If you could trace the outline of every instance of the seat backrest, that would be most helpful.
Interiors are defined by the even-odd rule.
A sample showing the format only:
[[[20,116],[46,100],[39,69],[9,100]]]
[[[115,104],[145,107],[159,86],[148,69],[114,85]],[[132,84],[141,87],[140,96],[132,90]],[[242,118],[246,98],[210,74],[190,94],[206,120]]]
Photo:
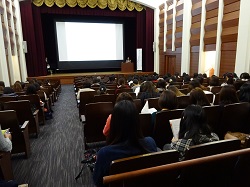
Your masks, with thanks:
[[[185,95],[183,96],[179,96],[177,97],[178,107],[180,109],[185,109],[188,105],[192,104],[191,103],[189,95]]]
[[[234,151],[240,149],[240,140],[236,139],[229,139],[227,140],[222,140],[206,143],[189,147],[185,155],[185,160],[189,160],[191,159],[203,157],[213,155],[231,151]]]
[[[15,111],[13,110],[3,110],[5,111],[0,111],[0,121],[1,127],[2,129],[6,129],[10,128],[10,132],[14,132],[14,134],[19,132],[20,134],[20,131],[18,119]],[[15,138],[14,136],[13,138]]]
[[[166,151],[163,151],[146,154],[134,156],[126,158],[116,160],[112,161],[111,165],[110,166],[110,170],[109,172],[112,176],[112,174],[116,174],[126,172],[152,167],[157,166],[163,165],[176,162],[178,161],[179,153],[175,150],[170,150]]]
[[[85,113],[85,105],[89,103],[93,103],[94,101],[94,96],[96,92],[92,91],[88,91],[84,92],[80,92],[80,98],[79,111],[79,115],[84,115]]]
[[[159,97],[155,98],[148,98],[147,101],[148,99],[148,104],[149,108],[154,108],[158,111],[160,111],[161,110],[158,104]]]
[[[30,121],[29,122],[28,128],[29,134],[37,133],[36,134],[37,137],[40,130],[39,131],[38,116],[37,114],[35,118],[31,109],[31,106],[30,101],[26,100],[19,100],[17,101],[12,101],[4,103],[4,109],[7,110],[15,110],[16,112],[19,123],[22,124],[26,121]]]
[[[119,93],[126,92],[133,92],[133,89],[131,88],[121,88],[123,89],[118,89],[116,90],[116,94],[119,95]]]
[[[12,167],[11,158],[11,153],[9,152],[2,152],[1,150],[0,155],[0,176],[1,180],[10,181],[8,180],[13,180],[14,178]]]
[[[106,123],[106,121],[108,117],[112,112],[113,110],[113,106],[112,102],[100,102],[96,103],[89,103],[85,105],[86,112],[85,114],[86,122],[84,126],[84,130],[85,146],[89,148],[88,144],[98,142],[107,140],[106,139],[106,138],[103,134],[103,129]]]
[[[4,103],[4,109],[7,110],[15,110],[18,118],[19,123],[24,123],[26,121],[30,121],[31,124],[32,118],[34,121],[33,115],[31,109],[30,101],[26,100],[19,100],[17,101],[12,101]]]
[[[223,86],[214,86],[211,88],[211,92],[214,94],[219,93],[222,87]]]
[[[152,115],[149,113],[140,113],[139,116],[140,124],[142,131],[144,137],[148,136],[152,136],[153,134],[153,128]]]
[[[216,93],[215,96],[214,103],[212,104],[217,105],[219,104],[220,97],[220,93]]]
[[[245,102],[246,103],[237,103],[226,105],[224,107],[220,124],[224,133],[228,132],[226,131],[238,132],[249,133],[250,131],[250,122],[249,118],[250,112],[250,104]]]
[[[208,94],[205,94],[209,102],[209,103],[213,103],[214,94],[210,93],[206,93]]]
[[[104,95],[94,95],[94,102],[112,102],[114,106],[116,98],[114,94],[106,94]]]
[[[155,122],[154,124],[153,137],[158,147],[162,149],[165,144],[170,143],[173,137],[173,135],[169,120],[181,118],[182,112],[185,110],[183,109],[175,109],[177,110],[164,111],[160,111],[156,113]]]
[[[141,112],[142,108],[141,100],[139,99],[133,99],[135,105],[139,113]]]
[[[220,121],[222,113],[222,108],[218,105],[214,105],[212,106],[204,106],[203,109],[207,118],[208,125],[209,125],[212,131],[213,132],[214,132],[218,135],[220,135],[221,131],[220,130]]]
[[[22,95],[18,96],[18,100],[29,100],[33,107],[34,106],[35,106],[37,110],[38,109],[40,108],[40,98],[38,94],[33,94],[31,95]]]

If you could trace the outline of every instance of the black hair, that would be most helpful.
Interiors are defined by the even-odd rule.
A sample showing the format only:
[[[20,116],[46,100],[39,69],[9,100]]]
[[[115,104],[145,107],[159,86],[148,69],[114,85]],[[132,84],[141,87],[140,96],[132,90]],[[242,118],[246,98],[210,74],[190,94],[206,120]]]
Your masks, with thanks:
[[[140,141],[143,137],[139,122],[139,114],[134,103],[128,100],[123,100],[121,101],[116,103],[113,110],[111,119],[110,128],[110,132],[107,138],[107,142],[109,145],[120,144],[122,143],[125,144],[139,148],[142,152],[142,153],[146,153],[149,152],[140,142]]]
[[[248,82],[244,83],[240,88],[239,99],[241,102],[250,102],[250,82]]]
[[[201,106],[197,105],[190,105],[183,111],[180,124],[179,139],[191,139],[195,142],[198,142],[198,139],[200,134],[209,135],[211,134],[211,131],[207,123],[207,119],[205,115],[205,113]]]

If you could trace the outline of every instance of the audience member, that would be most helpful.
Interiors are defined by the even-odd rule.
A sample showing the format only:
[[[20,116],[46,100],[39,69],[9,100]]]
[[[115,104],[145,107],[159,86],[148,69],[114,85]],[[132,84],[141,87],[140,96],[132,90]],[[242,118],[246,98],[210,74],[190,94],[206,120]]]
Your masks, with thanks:
[[[247,82],[243,84],[240,88],[239,98],[240,102],[249,102],[250,104],[250,82]]]
[[[129,101],[133,102],[133,99],[131,95],[130,94],[126,92],[124,92],[120,93],[117,97],[116,102],[117,103],[123,100],[129,100]],[[112,115],[110,114],[107,119],[106,123],[103,130],[103,134],[106,136],[108,136],[110,128],[110,123]]]
[[[15,92],[22,92],[23,91],[22,86],[20,81],[16,81],[12,87],[12,88],[14,91]]]
[[[185,156],[185,153],[189,147],[190,146],[219,140],[219,138],[215,133],[211,132],[211,131],[208,125],[206,117],[204,111],[201,106],[197,105],[189,105],[184,111],[182,114],[180,124],[179,136],[178,139],[177,139],[173,137],[172,142],[173,143],[164,145],[163,149],[166,150],[170,149],[174,149],[180,152],[180,160],[183,160]]]
[[[191,104],[202,106],[210,106],[209,100],[208,99],[206,95],[201,88],[197,87],[191,91],[190,94],[190,100]]]
[[[130,88],[127,84],[126,86],[126,81],[124,77],[122,77],[118,79],[118,82],[117,87],[115,91],[115,94],[118,94],[118,91],[122,89],[125,89]]]
[[[157,90],[160,94],[161,93],[166,90],[166,81],[163,79],[158,79],[158,81],[156,85]]]
[[[176,109],[178,104],[177,102],[177,98],[174,92],[173,92],[169,90],[166,90],[162,92],[159,98],[158,103],[158,104],[162,111],[163,110],[171,110]]]
[[[96,91],[93,89],[91,89],[91,83],[89,81],[85,81],[84,83],[83,81],[83,85],[82,88],[78,90],[77,96],[77,100],[81,99],[80,98],[80,92],[85,92],[92,91]]]
[[[142,83],[140,88],[140,92],[143,92],[140,95],[139,99],[141,99],[142,106],[144,106],[145,102],[146,99],[151,98],[155,98],[160,96],[160,92],[159,94],[156,90],[156,87],[154,85],[151,81],[146,81]]]
[[[105,85],[106,84],[101,84],[98,90],[97,89],[97,94],[100,95],[105,95],[109,93],[107,93],[107,89]]]
[[[3,94],[3,96],[17,96],[17,95],[11,87],[4,87]]]
[[[174,92],[177,97],[180,96],[184,96],[185,94],[180,91],[176,86],[172,85],[171,84],[168,88],[168,90],[170,90]]]
[[[227,85],[223,86],[219,93],[219,105],[222,106],[230,104],[237,103],[239,102],[239,100],[237,96],[236,90],[235,90],[234,86],[230,85]]]
[[[95,185],[99,187],[103,186],[103,177],[109,175],[109,170],[111,162],[115,160],[128,157],[158,151],[154,140],[150,137],[143,137],[140,127],[139,122],[139,114],[133,102],[126,100],[124,100],[117,103],[114,107],[111,120],[110,127],[110,132],[107,138],[108,145],[100,149],[97,154],[97,158],[93,174],[93,178]]]
[[[136,93],[136,89],[140,87],[140,85],[138,79],[134,79],[133,82],[132,87],[131,87],[134,93],[135,91]],[[138,91],[139,93],[139,90]]]

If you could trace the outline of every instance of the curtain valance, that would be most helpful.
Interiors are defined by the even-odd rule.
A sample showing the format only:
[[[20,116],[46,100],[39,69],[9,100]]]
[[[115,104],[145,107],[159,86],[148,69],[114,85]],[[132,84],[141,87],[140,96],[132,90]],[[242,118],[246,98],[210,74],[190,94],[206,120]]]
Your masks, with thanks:
[[[88,6],[88,7],[93,8],[100,7],[98,8],[104,9],[108,7],[110,10],[114,10],[118,8],[118,9],[122,11],[126,10],[126,9],[130,11],[134,10],[134,9],[138,11],[142,11],[144,7],[141,5],[137,3],[133,2],[129,0],[33,0],[33,4],[39,7],[40,6],[41,6],[44,4],[49,7],[56,5],[61,8],[67,5],[70,7],[74,7],[78,5],[79,7],[84,8]]]

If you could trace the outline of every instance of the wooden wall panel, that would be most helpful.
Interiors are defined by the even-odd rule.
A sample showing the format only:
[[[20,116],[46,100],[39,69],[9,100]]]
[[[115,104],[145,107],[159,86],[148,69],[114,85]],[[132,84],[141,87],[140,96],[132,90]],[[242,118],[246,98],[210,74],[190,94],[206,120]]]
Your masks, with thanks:
[[[176,72],[181,73],[181,53],[177,53],[179,54],[176,54]]]
[[[240,8],[240,0],[224,0],[224,12],[222,23],[222,30],[221,39],[222,43],[221,48],[220,71],[220,76],[227,72],[234,72],[235,68],[236,52],[237,45],[238,31],[239,18]]]
[[[206,49],[211,50],[211,46],[216,46],[210,44],[216,44],[217,30],[218,18],[218,14],[219,0],[207,0],[205,7],[206,9],[206,19],[204,29],[205,29],[204,42],[204,50]],[[207,48],[206,45],[209,45]],[[215,50],[215,49],[216,48],[212,49]]]
[[[172,47],[172,32],[173,16],[173,10],[172,8],[168,10],[167,11],[167,21],[166,19],[167,25],[167,31],[166,35],[167,43],[167,49],[171,49]]]
[[[164,22],[165,22],[164,18],[165,8],[165,4],[161,4],[159,7],[160,12],[159,13],[159,38],[158,36],[159,42],[159,47],[158,45],[159,49],[159,71],[160,75],[162,73],[162,69],[164,69],[165,60],[164,47]]]
[[[224,73],[229,72],[234,72],[235,68],[235,61],[236,51],[221,51],[221,55],[220,70],[219,76],[222,76]]]
[[[192,16],[192,21],[191,28],[190,33],[191,31],[190,44],[192,46],[199,45],[200,43],[200,35],[201,19],[202,4],[202,0],[192,0],[192,8],[191,12]]]
[[[183,9],[184,3],[183,5],[183,0],[182,1],[178,1],[176,8],[176,14],[175,18],[176,22],[175,39],[175,47],[178,48],[182,47],[182,39],[183,23]]]
[[[191,52],[190,57],[190,73],[189,71],[190,76],[193,76],[194,73],[198,73],[198,69],[199,57],[199,53],[195,52]]]

